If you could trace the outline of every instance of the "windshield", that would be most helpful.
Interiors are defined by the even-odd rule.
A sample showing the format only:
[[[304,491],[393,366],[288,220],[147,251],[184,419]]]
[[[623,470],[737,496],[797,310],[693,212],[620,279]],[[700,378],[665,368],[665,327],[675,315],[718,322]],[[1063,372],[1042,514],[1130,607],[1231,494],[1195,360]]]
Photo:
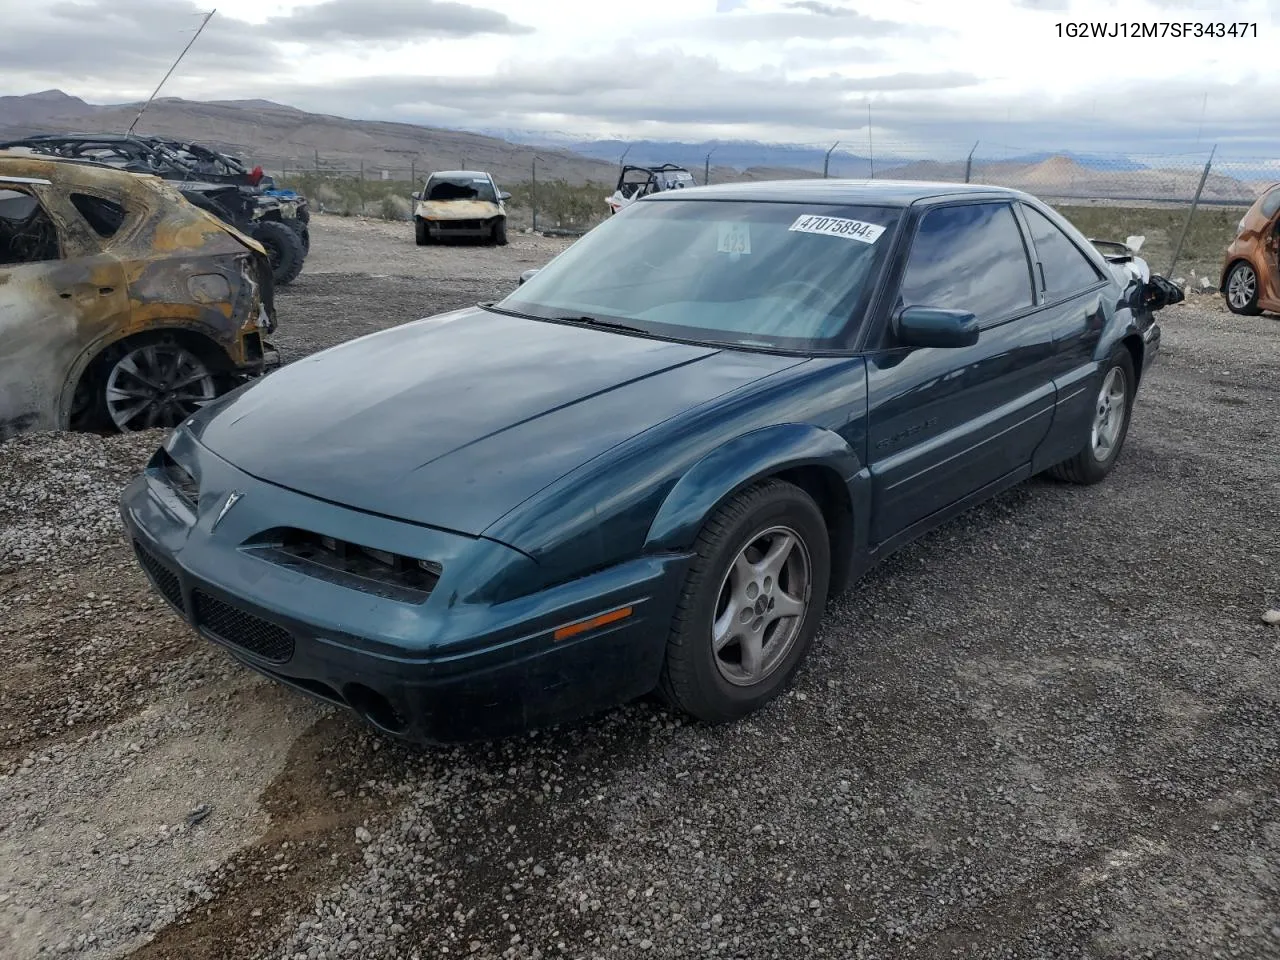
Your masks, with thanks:
[[[796,350],[833,348],[842,345],[862,320],[899,216],[895,208],[683,199],[641,202],[596,227],[495,306],[544,320],[589,317],[630,325],[650,334],[685,340]]]
[[[496,202],[497,198],[491,182],[487,177],[443,177],[433,176],[428,180],[425,190],[425,199],[429,201],[470,200],[480,200]]]

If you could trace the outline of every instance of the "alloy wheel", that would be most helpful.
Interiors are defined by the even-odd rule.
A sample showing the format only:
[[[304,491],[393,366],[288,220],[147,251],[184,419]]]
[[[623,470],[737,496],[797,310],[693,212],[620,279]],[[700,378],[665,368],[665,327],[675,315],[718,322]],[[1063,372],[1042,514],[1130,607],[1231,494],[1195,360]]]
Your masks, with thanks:
[[[1234,268],[1229,278],[1227,294],[1230,305],[1239,310],[1247,309],[1253,302],[1257,289],[1257,277],[1255,272],[1249,265],[1241,263]]]
[[[104,394],[106,410],[114,426],[122,432],[160,427],[166,428],[176,426],[216,396],[216,385],[213,374],[197,356],[176,344],[147,344],[128,351],[115,362],[107,377]]]
[[[755,534],[740,551],[722,580],[711,630],[711,641],[715,664],[722,678],[735,686],[754,686],[772,675],[784,661],[800,633],[811,598],[812,572],[809,552],[802,538],[790,527],[776,526]]]
[[[1113,456],[1123,428],[1127,403],[1127,386],[1124,371],[1119,367],[1112,367],[1106,376],[1097,398],[1091,434],[1091,447],[1094,458],[1100,462],[1104,462]]]

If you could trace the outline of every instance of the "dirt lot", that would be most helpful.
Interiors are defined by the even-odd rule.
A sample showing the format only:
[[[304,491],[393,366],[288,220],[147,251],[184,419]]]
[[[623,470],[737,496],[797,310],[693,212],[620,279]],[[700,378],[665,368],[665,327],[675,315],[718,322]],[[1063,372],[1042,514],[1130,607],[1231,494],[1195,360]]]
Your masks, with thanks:
[[[191,634],[149,590],[122,543],[113,498],[160,437],[32,436],[0,446],[0,919],[0,957],[285,958],[960,957],[1280,957],[1280,631],[1260,619],[1280,598],[1279,320],[1233,318],[1209,298],[1164,312],[1165,351],[1143,390],[1124,456],[1111,480],[1092,490],[1033,480],[903,551],[834,603],[794,691],[757,717],[731,728],[702,729],[643,701],[577,727],[495,745],[434,751],[407,749],[366,733],[353,719],[258,679]],[[293,358],[362,333],[499,294],[565,244],[516,234],[508,248],[414,248],[408,226],[320,217],[311,260],[298,283],[280,292],[282,348]]]

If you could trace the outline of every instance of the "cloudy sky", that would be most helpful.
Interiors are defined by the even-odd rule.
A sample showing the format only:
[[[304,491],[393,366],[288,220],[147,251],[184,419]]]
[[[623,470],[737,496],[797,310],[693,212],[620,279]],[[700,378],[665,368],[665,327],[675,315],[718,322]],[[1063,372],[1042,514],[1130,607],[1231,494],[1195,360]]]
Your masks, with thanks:
[[[811,143],[866,140],[869,107],[876,144],[1001,143],[1035,148],[1114,149],[1155,152],[1193,151],[1217,142],[1220,150],[1240,156],[1274,155],[1280,147],[1280,76],[1273,67],[1280,31],[1280,0],[628,0],[212,0],[207,4],[188,0],[0,0],[0,95],[56,88],[98,103],[144,99],[215,1],[218,11],[163,93],[199,99],[266,98],[325,113],[482,129],[550,130],[582,135],[686,139],[737,138]],[[1083,22],[1251,23],[1249,38],[1072,38],[1059,35],[1059,24]]]

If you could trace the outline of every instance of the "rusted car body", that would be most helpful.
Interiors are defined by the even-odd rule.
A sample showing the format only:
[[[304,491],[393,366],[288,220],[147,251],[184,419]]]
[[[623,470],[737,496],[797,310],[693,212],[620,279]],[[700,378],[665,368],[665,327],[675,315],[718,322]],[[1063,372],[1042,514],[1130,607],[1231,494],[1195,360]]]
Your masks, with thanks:
[[[1238,224],[1236,236],[1227,248],[1220,277],[1219,290],[1232,312],[1244,315],[1256,315],[1264,311],[1280,313],[1280,184],[1272,184],[1253,204]]]
[[[95,164],[0,152],[0,440],[28,430],[104,427],[121,431],[174,425],[232,386],[279,363],[279,355],[265,337],[276,328],[270,265],[260,244],[185,200],[174,186],[154,176],[126,173]]]
[[[420,193],[415,195],[414,223],[416,244],[425,245],[442,239],[457,238],[484,239],[493,244],[505,245],[507,241],[505,200],[510,199],[511,194],[499,190],[491,175],[481,171],[440,171],[431,174]]]

